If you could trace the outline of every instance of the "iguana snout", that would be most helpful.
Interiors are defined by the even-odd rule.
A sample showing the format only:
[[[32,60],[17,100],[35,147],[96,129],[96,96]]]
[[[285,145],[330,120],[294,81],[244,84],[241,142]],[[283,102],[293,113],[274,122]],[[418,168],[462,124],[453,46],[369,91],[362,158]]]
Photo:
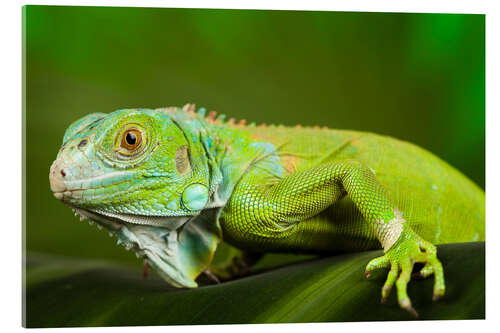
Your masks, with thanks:
[[[66,185],[64,179],[66,176],[66,172],[61,164],[56,161],[52,165],[49,174],[50,187],[54,195],[58,199],[62,199],[64,191],[66,190]]]
[[[50,187],[55,197],[60,200],[78,205],[79,202],[88,201],[99,195],[99,193],[103,194],[105,187],[123,180],[130,179],[134,177],[133,173],[122,170],[111,171],[100,165],[99,161],[95,160],[95,153],[92,146],[88,143],[89,139],[85,138],[76,138],[65,143],[61,148],[56,159],[53,163],[50,169],[49,174]]]

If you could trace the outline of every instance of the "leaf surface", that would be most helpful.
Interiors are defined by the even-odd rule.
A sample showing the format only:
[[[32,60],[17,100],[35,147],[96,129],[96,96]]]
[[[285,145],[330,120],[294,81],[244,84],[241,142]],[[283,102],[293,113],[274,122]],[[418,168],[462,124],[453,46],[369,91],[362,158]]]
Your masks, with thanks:
[[[28,253],[26,276],[26,327],[156,325],[321,322],[352,321],[411,320],[412,316],[397,307],[395,290],[385,305],[380,305],[380,292],[387,273],[382,270],[375,272],[370,279],[364,279],[364,269],[369,260],[381,254],[380,250],[314,259],[272,268],[261,268],[249,276],[215,285],[203,285],[195,289],[178,289],[171,287],[154,274],[143,279],[141,270],[105,262],[59,257]],[[483,242],[473,243],[438,245],[438,255],[443,264],[447,288],[445,296],[437,302],[432,302],[433,277],[425,280],[414,280],[409,283],[408,292],[421,319],[479,319],[485,317],[485,246]]]

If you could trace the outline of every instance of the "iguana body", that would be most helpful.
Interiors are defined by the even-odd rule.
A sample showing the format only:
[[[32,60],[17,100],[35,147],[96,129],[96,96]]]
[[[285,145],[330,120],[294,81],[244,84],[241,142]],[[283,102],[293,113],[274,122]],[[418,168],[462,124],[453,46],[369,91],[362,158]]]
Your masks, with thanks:
[[[459,172],[432,154],[412,144],[376,134],[352,131],[295,127],[246,125],[242,122],[226,121],[202,109],[197,112],[189,104],[184,109],[174,108],[151,110],[120,110],[110,114],[92,114],[74,123],[66,132],[63,145],[50,172],[51,187],[56,197],[73,207],[81,215],[96,221],[147,260],[167,281],[176,286],[195,287],[194,279],[209,266],[218,243],[222,238],[235,247],[252,252],[339,253],[384,248],[385,255],[369,262],[366,275],[375,268],[391,267],[388,278],[382,292],[383,301],[394,283],[397,287],[399,304],[415,314],[406,292],[414,261],[425,263],[421,276],[436,275],[434,297],[444,294],[444,276],[433,244],[484,240],[484,192]]]

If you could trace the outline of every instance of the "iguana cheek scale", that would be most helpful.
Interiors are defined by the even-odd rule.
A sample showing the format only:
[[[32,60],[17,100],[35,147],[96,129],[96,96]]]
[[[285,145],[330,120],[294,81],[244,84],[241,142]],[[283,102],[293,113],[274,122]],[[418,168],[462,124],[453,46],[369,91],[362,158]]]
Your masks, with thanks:
[[[201,211],[206,205],[208,201],[209,197],[208,188],[201,184],[195,183],[187,186],[184,190],[182,194],[182,202],[186,209],[193,211]]]
[[[444,275],[433,244],[484,240],[484,192],[459,172],[432,154],[412,144],[376,134],[352,131],[296,127],[247,125],[215,114],[188,104],[183,108],[117,110],[109,114],[95,113],[76,121],[66,131],[60,151],[50,170],[50,184],[55,196],[74,209],[76,213],[104,227],[128,249],[133,249],[139,257],[145,257],[152,267],[169,283],[178,287],[196,287],[195,278],[209,267],[221,239],[248,253],[259,254],[270,252],[320,253],[337,253],[361,251],[383,247],[385,255],[368,262],[366,276],[374,269],[390,268],[388,277],[382,289],[382,301],[396,284],[399,306],[416,315],[406,291],[414,263],[424,263],[420,276],[435,275],[434,300],[443,295],[445,290]]]

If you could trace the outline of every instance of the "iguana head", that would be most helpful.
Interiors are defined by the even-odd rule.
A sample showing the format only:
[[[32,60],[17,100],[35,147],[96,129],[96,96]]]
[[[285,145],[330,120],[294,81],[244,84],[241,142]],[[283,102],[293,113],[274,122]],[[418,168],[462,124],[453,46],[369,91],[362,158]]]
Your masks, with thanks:
[[[203,137],[204,129],[196,115],[175,117],[172,109],[162,110],[124,109],[109,114],[99,113],[91,114],[75,122],[67,129],[57,157],[50,169],[50,185],[55,197],[71,207],[82,217],[96,222],[118,238],[118,242],[136,251],[137,256],[143,256],[167,281],[176,286],[195,287],[194,279],[210,262],[220,237],[220,230],[215,220],[213,209],[207,209],[211,204],[211,197],[217,186],[217,178],[211,168]]]

